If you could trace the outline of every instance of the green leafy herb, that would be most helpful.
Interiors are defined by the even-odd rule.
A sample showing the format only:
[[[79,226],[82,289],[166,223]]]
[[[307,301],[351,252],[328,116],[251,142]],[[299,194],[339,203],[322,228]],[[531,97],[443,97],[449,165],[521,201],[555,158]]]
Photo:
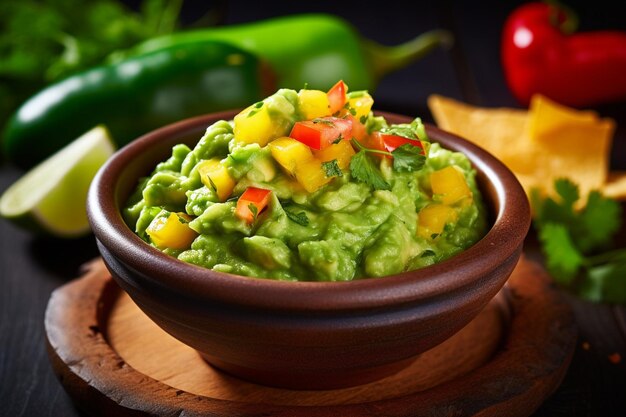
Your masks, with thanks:
[[[422,153],[422,148],[409,144],[405,144],[399,147],[392,152],[383,151],[366,147],[352,137],[351,142],[360,151],[351,158],[350,169],[353,176],[358,180],[368,184],[375,189],[390,189],[389,185],[384,179],[378,169],[368,156],[368,153],[380,154],[393,157],[394,160],[393,165],[394,170],[400,172],[412,172],[421,169],[425,162],[426,157]]]
[[[285,209],[285,213],[290,220],[302,226],[308,226],[309,222],[309,218],[308,217],[304,211],[301,211],[297,213],[295,213],[289,210]]]
[[[604,197],[597,191],[590,192],[584,207],[576,208],[580,198],[578,187],[568,179],[559,179],[555,181],[556,198],[542,198],[535,190],[531,195],[535,215],[534,222],[546,261],[546,265],[555,281],[581,296],[593,301],[601,301],[626,304],[626,248],[606,252],[614,235],[620,228],[622,219],[621,208],[618,202]]]
[[[248,206],[249,209],[253,215],[253,222],[256,221],[258,213],[258,209],[256,205],[253,203],[249,203]]]
[[[361,150],[352,157],[349,165],[352,176],[359,181],[367,184],[377,190],[389,190],[391,187],[385,180],[379,170],[368,156],[366,150]],[[357,142],[353,139],[354,142]]]
[[[260,101],[254,104],[253,110],[252,110],[248,113],[247,118],[249,118],[253,116],[259,112],[262,107],[263,107],[264,103],[263,101]]]
[[[326,177],[342,177],[343,173],[338,164],[336,159],[332,159],[334,160],[323,162],[322,163],[322,168],[324,169]]]
[[[355,109],[351,107],[350,106],[349,111],[352,116],[356,116],[357,113]]]
[[[316,118],[311,121],[315,124],[322,124],[327,125],[333,127],[335,126],[334,122],[330,120],[320,118]]]
[[[340,133],[338,137],[331,143],[333,144],[337,144],[339,143],[344,139],[341,133]]]
[[[361,124],[366,124],[367,120],[367,116],[366,115],[362,115],[364,116],[361,116],[359,120]]]
[[[393,159],[393,167],[395,171],[402,172],[413,172],[422,169],[426,160],[425,156],[423,153],[423,149],[418,146],[406,143],[397,148],[391,152]]]

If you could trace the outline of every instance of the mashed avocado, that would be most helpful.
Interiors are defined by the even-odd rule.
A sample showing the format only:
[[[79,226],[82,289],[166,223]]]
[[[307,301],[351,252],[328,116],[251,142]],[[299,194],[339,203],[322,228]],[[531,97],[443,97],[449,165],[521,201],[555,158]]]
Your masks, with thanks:
[[[438,143],[430,143],[419,119],[410,124],[390,125],[370,112],[373,101],[367,92],[348,93],[343,96],[314,90],[293,91],[284,89],[243,111],[232,121],[219,121],[210,126],[194,149],[179,144],[173,148],[171,157],[157,166],[152,174],[141,182],[124,210],[125,221],[146,242],[183,261],[232,274],[295,281],[345,281],[366,277],[380,277],[426,266],[447,258],[475,243],[485,234],[486,220],[475,181],[475,173],[465,155],[444,149]]]

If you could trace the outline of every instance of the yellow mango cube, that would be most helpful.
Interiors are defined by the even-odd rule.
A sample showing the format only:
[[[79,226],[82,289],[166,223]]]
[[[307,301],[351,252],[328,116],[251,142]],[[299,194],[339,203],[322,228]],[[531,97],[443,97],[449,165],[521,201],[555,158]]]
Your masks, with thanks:
[[[237,140],[246,143],[257,143],[263,147],[275,136],[275,127],[269,114],[266,103],[260,102],[247,108],[234,117],[234,134]]]
[[[358,121],[364,116],[368,116],[370,112],[374,102],[373,98],[367,93],[365,93],[359,97],[349,98],[348,102],[350,108],[354,109],[355,113],[354,116]]]
[[[298,95],[299,107],[304,119],[308,120],[321,117],[330,116],[330,105],[328,97],[325,92],[318,90],[303,90],[305,89],[299,91]]]
[[[298,164],[311,160],[313,156],[309,147],[301,142],[289,137],[281,137],[270,142],[268,146],[274,159],[289,173],[293,175]]]
[[[211,160],[206,160],[199,163],[198,168],[202,183],[208,188],[213,189],[217,194],[220,201],[224,201],[231,195],[232,191],[235,186],[235,182],[228,172],[227,168],[221,163],[219,159],[209,159]]]
[[[333,144],[322,150],[314,150],[313,153],[316,158],[322,162],[326,162],[336,160],[338,165],[342,170],[348,168],[351,159],[355,153],[355,152],[349,140],[341,140],[339,143]]]
[[[296,166],[295,173],[297,181],[304,187],[307,192],[311,193],[316,191],[321,187],[331,181],[333,177],[327,177],[325,171],[323,170],[321,161],[314,158],[309,159],[311,160],[299,162]]]
[[[434,235],[438,235],[442,233],[446,224],[457,221],[457,213],[454,208],[441,204],[430,204],[419,211],[418,216],[418,234],[423,237],[429,239],[434,238]]]
[[[193,241],[198,235],[195,231],[190,228],[188,224],[192,219],[185,213],[170,213],[169,216],[160,215],[155,218],[146,229],[146,232],[149,236],[152,242],[157,246],[162,249],[168,248],[181,250],[188,249]]]
[[[449,166],[445,168],[434,172],[430,176],[431,186],[434,197],[444,204],[452,205],[466,198],[471,198],[472,194],[470,189],[462,172],[452,166]]]

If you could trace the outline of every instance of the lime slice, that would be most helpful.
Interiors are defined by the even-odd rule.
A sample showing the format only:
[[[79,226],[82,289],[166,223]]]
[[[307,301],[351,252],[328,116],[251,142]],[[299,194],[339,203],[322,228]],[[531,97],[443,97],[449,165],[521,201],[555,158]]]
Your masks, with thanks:
[[[88,233],[90,229],[86,212],[86,198],[89,186],[97,171],[114,152],[115,147],[108,131],[104,126],[97,126],[69,144],[33,168],[8,188],[0,198],[0,215],[12,221],[19,226],[59,237],[77,237]]]

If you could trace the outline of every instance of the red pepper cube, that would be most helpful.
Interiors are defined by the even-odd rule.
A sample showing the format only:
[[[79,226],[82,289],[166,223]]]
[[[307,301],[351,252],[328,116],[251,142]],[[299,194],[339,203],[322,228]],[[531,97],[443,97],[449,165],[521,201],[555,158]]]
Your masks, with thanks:
[[[406,138],[402,136],[386,134],[379,132],[373,132],[371,143],[376,145],[375,148],[377,149],[386,150],[387,152],[391,152],[405,144],[410,144],[410,145],[419,147],[421,150],[421,154],[424,155],[424,147],[421,141],[412,139]]]
[[[295,123],[289,136],[303,143],[313,149],[319,150],[324,149],[332,144],[339,139],[345,139],[350,140],[352,136],[352,120],[333,117],[325,117],[307,121],[303,121]]]
[[[348,86],[341,80],[335,84],[327,93],[328,98],[330,106],[330,113],[334,114],[342,109],[347,101],[346,94],[348,90]]]
[[[238,198],[235,214],[240,218],[244,220],[248,223],[252,223],[261,212],[268,204],[271,194],[271,190],[264,189],[253,187],[248,187],[242,195]],[[251,205],[256,208],[256,214],[252,208],[251,210]]]

